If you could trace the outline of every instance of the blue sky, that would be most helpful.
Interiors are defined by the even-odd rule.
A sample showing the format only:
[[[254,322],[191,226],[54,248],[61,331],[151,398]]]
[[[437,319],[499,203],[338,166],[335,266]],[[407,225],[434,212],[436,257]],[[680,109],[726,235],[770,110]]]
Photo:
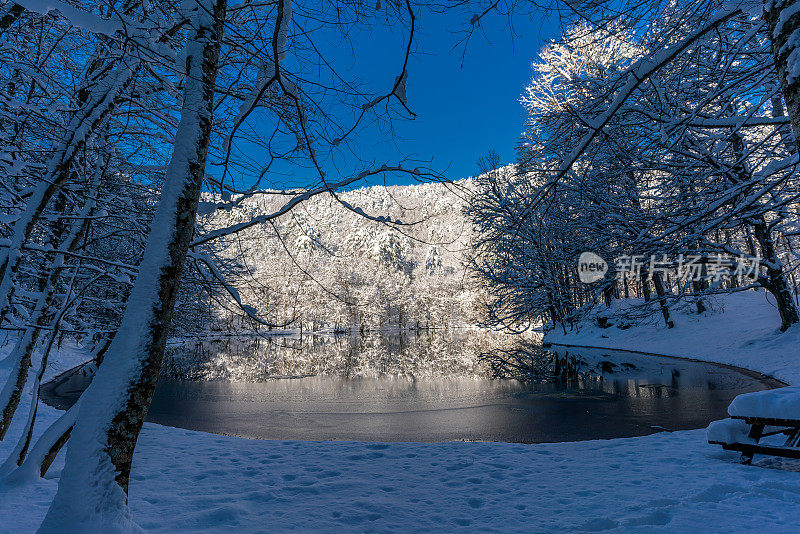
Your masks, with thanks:
[[[418,54],[410,61],[407,89],[409,107],[418,115],[416,119],[398,124],[395,144],[377,144],[378,136],[363,139],[362,146],[378,159],[396,160],[399,154],[411,154],[422,160],[432,159],[434,168],[445,171],[447,178],[456,179],[477,174],[477,159],[492,149],[499,153],[502,163],[514,162],[514,148],[525,119],[519,98],[531,74],[530,66],[542,44],[560,32],[558,21],[543,18],[532,21],[521,17],[514,21],[516,34],[513,39],[503,19],[497,17],[484,19],[483,26],[486,35],[476,35],[470,42],[462,64],[463,47],[453,49],[460,37],[452,31],[461,27],[464,16],[423,14],[417,44]],[[402,57],[399,53],[398,39],[407,39],[407,34],[374,31],[358,52],[361,63],[373,62],[379,79],[385,66],[390,66],[387,83],[391,84]],[[406,183],[401,179],[393,183]]]
[[[334,150],[333,155],[319,154],[329,183],[352,175],[366,166],[373,168],[385,163],[392,165],[403,159],[416,160],[407,167],[427,166],[453,180],[477,174],[479,158],[493,150],[498,153],[502,164],[514,162],[516,143],[523,126],[524,116],[519,98],[531,75],[531,64],[543,44],[561,32],[556,17],[533,20],[520,16],[515,19],[513,36],[504,18],[489,15],[481,21],[481,31],[474,35],[466,50],[458,44],[463,35],[458,32],[470,18],[462,13],[437,14],[419,13],[414,52],[408,66],[407,95],[408,105],[417,115],[415,119],[395,122],[391,134],[370,126],[349,137],[350,143]],[[344,78],[363,80],[362,88],[370,94],[384,94],[390,91],[401,68],[409,31],[397,25],[380,25],[380,20],[373,27],[348,33],[351,48],[343,47],[337,33],[318,27],[310,33],[317,48]],[[262,188],[286,188],[307,186],[316,174],[312,169],[276,163],[260,184]],[[264,150],[240,137],[234,150],[249,159],[266,161]],[[369,184],[405,184],[413,181],[404,176],[374,177]],[[248,121],[257,130],[270,131],[258,122],[267,119],[254,113]],[[208,172],[219,174],[212,164]],[[351,125],[351,119],[344,117],[344,124]]]

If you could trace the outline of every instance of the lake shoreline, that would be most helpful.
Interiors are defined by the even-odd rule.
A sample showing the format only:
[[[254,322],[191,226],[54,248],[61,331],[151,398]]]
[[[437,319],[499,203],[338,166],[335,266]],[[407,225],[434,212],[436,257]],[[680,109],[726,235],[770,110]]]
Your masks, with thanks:
[[[699,315],[686,309],[672,311],[671,315],[675,326],[668,330],[662,322],[628,325],[623,329],[613,325],[621,317],[620,312],[629,302],[622,300],[614,300],[612,307],[598,306],[570,330],[552,329],[543,336],[543,344],[602,347],[606,350],[629,351],[689,359],[735,366],[771,377],[787,385],[800,385],[800,325],[794,325],[784,332],[778,330],[779,322],[777,314],[764,289],[709,297],[708,304],[711,310]],[[611,326],[600,327],[597,317],[606,317]]]
[[[722,362],[675,355],[665,354],[632,349],[623,349],[606,346],[598,346],[556,342],[547,342],[543,347],[552,346],[582,348],[587,349],[606,350],[664,358],[683,360],[688,362],[705,363],[732,370],[753,378],[772,384],[770,389],[780,387],[790,386],[790,384],[771,375],[766,374],[756,370],[745,367]]]
[[[361,529],[404,531],[410,523],[424,530],[439,531],[468,526],[477,531],[497,530],[497,524],[513,530],[529,530],[532,523],[547,531],[596,530],[601,527],[619,531],[697,531],[706,528],[709,502],[719,514],[714,526],[730,532],[765,529],[775,532],[795,532],[800,509],[798,463],[757,457],[754,467],[739,465],[737,455],[707,444],[704,430],[660,432],[648,436],[526,445],[500,442],[382,443],[336,441],[279,441],[232,437],[145,423],[134,458],[137,476],[131,480],[130,505],[137,524],[151,532],[166,533],[191,530],[214,516],[220,525],[245,531],[303,529],[330,531]],[[22,509],[28,510],[24,521],[14,523],[8,534],[24,534],[36,530],[56,489],[63,458],[59,455],[48,477],[19,488],[0,488],[0,517],[11,517]],[[40,403],[38,433],[63,413]],[[0,444],[0,452],[8,452],[16,440],[12,434]],[[590,480],[612,480],[616,483],[593,489]],[[509,475],[516,480],[510,493],[508,485]],[[175,503],[180,503],[182,513],[174,514]],[[474,488],[481,487],[480,498],[475,497]]]
[[[229,379],[230,371],[208,377],[195,374],[196,363],[188,365],[189,376],[162,376],[146,420],[167,426],[252,439],[375,442],[463,442],[551,443],[644,436],[660,430],[676,431],[704,428],[710,421],[725,417],[728,404],[737,394],[783,386],[783,383],[747,369],[694,359],[585,346],[581,352],[569,351],[580,359],[580,372],[571,380],[521,380],[447,374],[458,368],[443,367],[439,374],[419,376],[384,374],[375,376],[343,375],[326,373],[291,375],[238,375],[240,379]],[[261,371],[274,352],[261,352],[275,346],[262,343],[231,346],[214,342],[209,353],[189,349],[186,356],[179,352],[174,358],[212,358],[217,366]],[[69,409],[92,378],[86,367],[79,366],[42,385],[41,400],[58,409]],[[418,355],[406,346],[397,353],[385,353],[379,360],[416,360]],[[526,345],[533,357],[552,358],[554,353]],[[397,345],[382,337],[367,344],[388,349]],[[428,337],[417,350],[425,350],[429,343],[453,341]],[[348,354],[360,370],[360,352]]]

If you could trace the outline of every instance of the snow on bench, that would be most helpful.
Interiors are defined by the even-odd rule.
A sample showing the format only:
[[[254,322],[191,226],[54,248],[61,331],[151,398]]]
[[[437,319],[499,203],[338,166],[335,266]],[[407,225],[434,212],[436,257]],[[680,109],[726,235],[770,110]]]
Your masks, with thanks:
[[[775,389],[743,394],[736,397],[727,409],[730,416],[738,418],[758,418],[769,419],[800,420],[800,386],[791,386]]]
[[[714,421],[707,427],[707,439],[709,443],[720,444],[733,444],[737,443],[756,444],[756,440],[748,436],[750,426],[740,419],[727,419]]]
[[[727,409],[731,418],[712,422],[707,429],[707,438],[709,443],[721,445],[725,450],[741,451],[741,463],[749,464],[756,453],[800,459],[800,387],[785,387],[777,389],[744,394],[737,396]],[[764,444],[758,442],[762,437],[777,436],[781,434],[787,436],[783,444]]]

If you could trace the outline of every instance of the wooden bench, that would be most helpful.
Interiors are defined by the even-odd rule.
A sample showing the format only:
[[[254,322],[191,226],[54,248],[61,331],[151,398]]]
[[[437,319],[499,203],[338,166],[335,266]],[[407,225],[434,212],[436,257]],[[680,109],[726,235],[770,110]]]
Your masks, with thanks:
[[[720,445],[726,450],[741,452],[740,463],[750,465],[755,454],[761,454],[800,459],[800,420],[759,417],[739,417],[735,416],[730,419],[717,422],[724,425],[729,421],[738,421],[750,426],[745,439],[729,441],[725,440],[716,440],[709,436],[709,443]],[[758,443],[762,438],[781,434],[787,436],[783,445],[767,445]]]

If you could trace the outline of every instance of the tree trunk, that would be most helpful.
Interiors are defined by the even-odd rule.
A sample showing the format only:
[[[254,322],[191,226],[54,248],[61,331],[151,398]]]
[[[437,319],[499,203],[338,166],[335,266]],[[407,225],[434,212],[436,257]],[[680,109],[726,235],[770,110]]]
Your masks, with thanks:
[[[80,404],[80,400],[46,429],[33,446],[20,466],[9,474],[3,481],[15,483],[25,481],[32,481],[44,476],[60,450],[67,441],[74,424]]]
[[[86,226],[85,218],[89,216],[94,208],[97,181],[87,188],[89,199],[69,228],[57,220],[52,223],[51,236],[48,243],[55,251],[47,277],[40,280],[38,289],[39,297],[28,320],[32,324],[25,329],[7,358],[12,364],[12,370],[0,394],[0,440],[3,440],[10,427],[28,379],[34,355],[42,328],[50,325],[54,327],[52,335],[56,333],[55,325],[51,325],[58,299],[58,284],[65,266],[65,253],[74,251]],[[62,193],[56,202],[58,212],[63,210],[66,199]],[[42,365],[46,365],[46,356],[43,357]],[[39,394],[33,390],[34,399]],[[64,237],[67,230],[71,231]],[[32,409],[36,408],[35,401]]]
[[[669,309],[667,304],[666,293],[660,274],[654,272],[652,279],[658,299],[660,309],[666,325],[669,328],[673,328],[674,324],[670,317]]]
[[[800,12],[797,8],[797,0],[766,0],[764,4],[764,12],[763,17],[767,23],[772,42],[773,57],[794,135],[795,146],[800,152],[800,66],[796,62],[789,64],[789,56],[800,54],[800,41],[797,37],[796,32],[800,32]]]
[[[176,132],[172,158],[167,168],[161,197],[136,280],[120,327],[94,379],[83,395],[78,416],[67,446],[66,461],[57,492],[39,532],[128,532],[134,527],[126,504],[130,469],[134,448],[158,379],[178,286],[195,225],[196,210],[201,190],[211,132],[213,103],[226,5],[226,0],[197,1],[185,50],[186,72],[181,119]]]
[[[692,291],[695,295],[699,295],[706,290],[708,285],[707,280],[692,280]],[[696,309],[698,314],[701,314],[707,311],[703,297],[697,297],[696,304]]]
[[[762,257],[765,262],[767,274],[766,279],[762,284],[775,298],[781,321],[780,331],[786,331],[791,325],[800,321],[797,310],[792,299],[792,294],[783,271],[781,262],[775,250],[774,243],[767,225],[763,217],[753,226],[754,234],[761,250]]]
[[[767,269],[767,276],[758,276],[758,281],[774,296],[781,320],[780,330],[784,331],[800,320],[784,273],[782,263],[778,257],[765,215],[762,213],[754,218],[753,233],[761,251],[761,256]],[[751,175],[745,165],[744,160],[744,141],[738,132],[734,132],[731,137],[733,144],[734,153],[739,161],[735,166],[735,175],[731,175],[732,181],[742,183],[750,179]]]
[[[642,273],[640,276],[640,280],[642,289],[643,298],[646,303],[651,300],[651,295],[649,283],[646,273]]]
[[[112,68],[99,80],[91,80],[95,65],[93,63],[80,90],[76,110],[65,128],[65,138],[61,145],[55,148],[54,153],[47,164],[46,173],[29,199],[20,217],[15,221],[8,248],[0,254],[0,326],[12,309],[15,278],[22,261],[22,248],[29,238],[46,207],[53,197],[72,177],[75,158],[79,156],[91,134],[95,132],[113,110],[115,105],[132,81],[135,70],[126,65],[120,65],[117,69]]]

